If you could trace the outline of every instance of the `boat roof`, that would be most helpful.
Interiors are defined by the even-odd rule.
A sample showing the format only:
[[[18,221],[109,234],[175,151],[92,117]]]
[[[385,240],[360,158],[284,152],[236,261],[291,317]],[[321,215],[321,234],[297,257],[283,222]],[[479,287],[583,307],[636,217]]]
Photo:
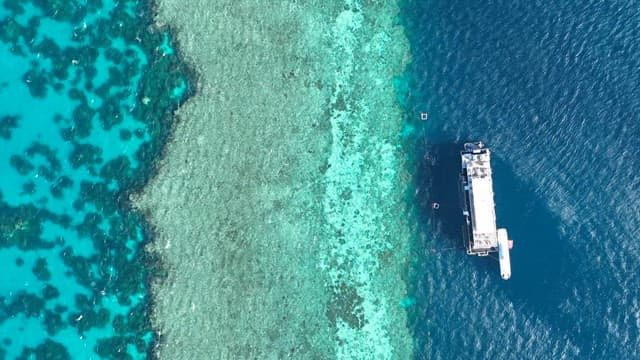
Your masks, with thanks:
[[[490,164],[490,151],[487,149],[483,149],[462,153],[463,164],[466,168],[467,172],[468,182],[470,186],[470,214],[472,218],[472,226],[474,242],[474,248],[482,248],[497,247],[497,232],[494,197],[492,181],[492,174]]]

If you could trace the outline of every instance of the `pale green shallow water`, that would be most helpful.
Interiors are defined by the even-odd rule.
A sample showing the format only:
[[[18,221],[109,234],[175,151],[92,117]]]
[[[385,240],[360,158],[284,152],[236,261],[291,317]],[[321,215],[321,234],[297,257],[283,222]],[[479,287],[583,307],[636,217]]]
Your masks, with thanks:
[[[400,74],[408,59],[408,45],[397,19],[398,5],[366,1],[266,2],[252,1],[197,1],[186,7],[179,0],[160,0],[158,22],[173,25],[184,57],[194,66],[199,75],[198,94],[177,112],[179,121],[158,175],[136,201],[156,227],[158,240],[150,251],[156,251],[167,261],[169,279],[154,286],[156,302],[153,319],[164,338],[158,354],[162,359],[260,358],[337,359],[402,359],[411,357],[412,343],[401,302],[407,292],[401,275],[407,270],[409,232],[403,199],[409,177],[404,173],[403,156],[399,146],[403,115],[395,103],[393,77]]]

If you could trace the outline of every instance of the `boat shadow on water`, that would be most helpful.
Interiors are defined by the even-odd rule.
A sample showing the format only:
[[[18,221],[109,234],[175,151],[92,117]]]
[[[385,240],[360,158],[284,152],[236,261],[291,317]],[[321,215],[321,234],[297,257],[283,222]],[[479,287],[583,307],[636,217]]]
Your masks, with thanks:
[[[419,232],[427,235],[418,240],[416,252],[425,256],[413,271],[419,279],[416,284],[416,317],[412,316],[417,348],[428,349],[427,343],[438,341],[436,326],[446,326],[446,319],[435,319],[437,308],[447,301],[434,299],[433,296],[446,296],[446,294],[427,294],[428,289],[443,289],[441,285],[427,283],[431,281],[451,283],[443,286],[462,287],[480,286],[488,298],[506,298],[518,312],[525,313],[528,319],[550,319],[560,329],[569,331],[573,326],[573,318],[557,314],[558,310],[571,294],[572,288],[563,278],[573,276],[575,263],[567,239],[560,230],[560,222],[532,187],[520,180],[499,156],[493,156],[492,163],[498,227],[506,227],[515,243],[511,256],[513,277],[508,281],[501,280],[496,252],[489,257],[471,257],[466,255],[462,239],[464,220],[459,196],[460,154],[463,144],[454,142],[431,145],[423,150],[422,159],[418,161],[415,176],[415,201]],[[435,267],[456,269],[445,273],[450,279],[438,279],[419,272],[435,271]],[[490,280],[481,284],[472,284],[471,277]],[[431,339],[421,339],[421,334],[430,333]],[[427,322],[433,325],[429,331],[424,326]],[[432,307],[429,311],[421,313],[420,308],[425,309]],[[418,350],[416,358],[422,358],[419,354],[426,354]]]
[[[441,251],[445,249],[463,249],[462,234],[462,227],[464,222],[461,210],[458,185],[460,173],[460,150],[463,144],[451,143],[432,145],[426,149],[416,175],[416,187],[422,195],[418,197],[418,206],[421,219],[427,219],[428,224],[423,224],[431,228],[426,230],[437,238],[432,251]]]
[[[559,325],[557,311],[571,294],[572,290],[571,281],[581,270],[575,257],[575,252],[570,245],[569,237],[561,232],[561,219],[549,209],[546,201],[533,191],[532,186],[519,179],[501,158],[493,158],[493,166],[497,221],[499,225],[508,228],[510,237],[514,239],[514,247],[510,253],[513,278],[507,282],[504,290],[516,307],[521,307],[533,312],[542,317],[552,314],[555,323]]]
[[[500,158],[494,155],[492,161],[497,224],[508,229],[510,236],[516,242],[511,254],[514,279],[508,282],[512,294],[516,295],[520,284],[527,284],[521,291],[528,292],[539,290],[548,291],[554,284],[559,283],[556,279],[567,270],[571,259],[570,249],[566,246],[567,239],[561,233],[559,219],[531,189],[518,178]],[[432,145],[426,151],[417,173],[416,178],[418,216],[422,219],[420,226],[433,237],[429,248],[425,252],[439,252],[458,249],[460,257],[467,257],[462,239],[464,220],[462,213],[459,190],[460,164],[460,154],[463,144],[452,142]],[[472,262],[479,272],[489,271],[494,272],[496,280],[501,280],[497,261],[492,261],[498,254],[493,252],[494,257],[482,258]]]

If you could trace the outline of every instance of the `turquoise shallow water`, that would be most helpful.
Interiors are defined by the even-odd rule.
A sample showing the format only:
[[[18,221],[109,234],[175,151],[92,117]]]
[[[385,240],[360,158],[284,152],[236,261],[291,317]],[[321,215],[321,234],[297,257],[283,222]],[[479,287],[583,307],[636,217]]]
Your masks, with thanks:
[[[414,60],[409,70],[409,113],[430,112],[426,124],[415,119],[415,156],[416,202],[421,219],[417,236],[417,260],[412,273],[416,301],[411,310],[418,359],[640,359],[640,247],[637,239],[640,232],[637,138],[640,134],[640,41],[639,8],[637,1],[553,1],[541,2],[519,1],[427,1],[415,1],[406,6],[404,16]],[[490,258],[471,258],[460,248],[460,211],[456,189],[461,142],[480,139],[492,148],[498,225],[506,227],[516,243],[511,255],[513,277],[506,282],[500,279],[497,262]],[[431,211],[431,201],[441,202],[439,211]]]
[[[0,9],[0,56],[3,60],[3,70],[0,74],[0,172],[0,262],[4,265],[0,285],[0,358],[145,358],[156,339],[148,319],[149,296],[147,286],[149,279],[161,273],[157,267],[158,262],[141,252],[147,237],[141,217],[127,210],[127,193],[145,183],[152,171],[152,160],[159,152],[169,132],[171,112],[189,93],[186,71],[177,60],[168,32],[150,27],[150,9],[134,1],[89,1],[81,2],[5,1]]]

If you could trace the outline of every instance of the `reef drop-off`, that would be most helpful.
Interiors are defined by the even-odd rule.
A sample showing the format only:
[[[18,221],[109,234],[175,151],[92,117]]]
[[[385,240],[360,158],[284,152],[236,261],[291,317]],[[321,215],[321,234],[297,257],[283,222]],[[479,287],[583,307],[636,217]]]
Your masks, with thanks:
[[[406,324],[404,274],[409,253],[409,235],[404,198],[409,178],[404,171],[401,137],[403,114],[397,104],[394,82],[408,60],[408,45],[397,17],[399,10],[395,2],[321,1],[263,3],[256,1],[199,1],[187,7],[180,1],[160,1],[158,22],[173,25],[182,52],[198,73],[198,93],[177,111],[178,123],[157,176],[136,200],[157,230],[158,239],[148,250],[166,260],[168,278],[152,286],[156,301],[152,320],[164,337],[157,356],[166,359],[253,358],[350,359],[405,359],[412,355],[412,340]]]

